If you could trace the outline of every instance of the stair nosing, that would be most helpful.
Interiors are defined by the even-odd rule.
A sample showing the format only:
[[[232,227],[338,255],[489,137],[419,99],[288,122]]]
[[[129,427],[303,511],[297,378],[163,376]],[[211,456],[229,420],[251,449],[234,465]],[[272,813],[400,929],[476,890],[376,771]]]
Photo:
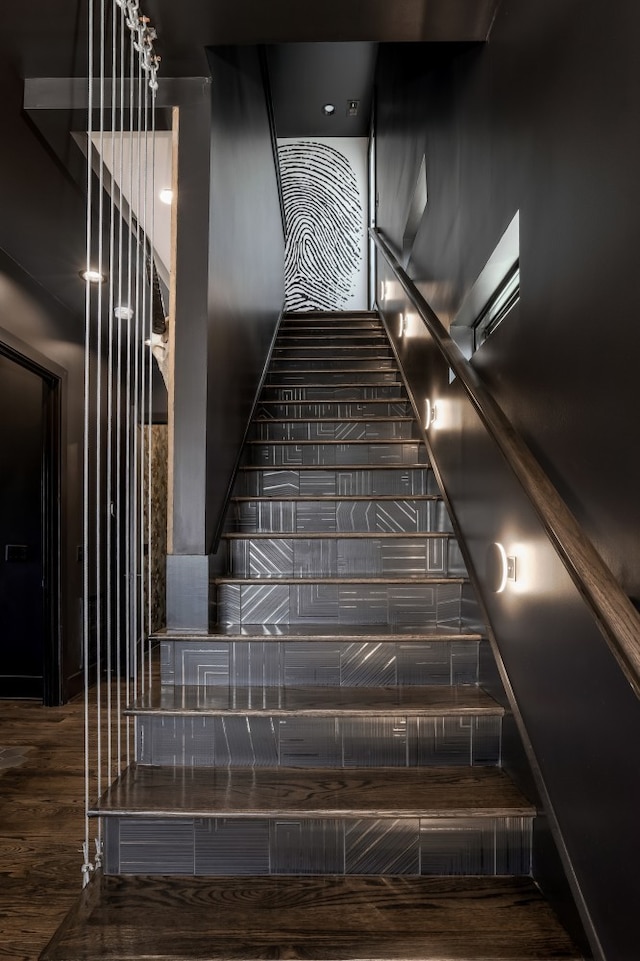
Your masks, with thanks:
[[[355,576],[351,577],[324,577],[320,575],[311,575],[303,577],[271,575],[260,577],[218,577],[213,579],[213,583],[217,585],[231,584],[240,585],[259,585],[263,586],[267,584],[278,585],[306,585],[320,583],[334,585],[400,584],[424,585],[443,584],[464,584],[469,583],[469,579],[463,576],[455,575],[439,575],[431,577],[423,575],[415,575],[380,577]]]
[[[311,439],[289,440],[265,439],[250,439],[246,443],[250,445],[287,445],[291,446],[300,445],[313,445],[317,446],[328,445],[337,445],[344,446],[357,445],[380,446],[410,444],[424,446],[424,441],[417,438],[383,438],[343,440],[330,439],[319,439],[315,440]],[[379,466],[368,464],[368,468]],[[337,466],[341,467],[341,465],[328,465],[331,466]]]
[[[339,472],[362,470],[431,470],[430,464],[416,462],[409,464],[393,464],[373,465],[367,464],[313,465],[304,464],[284,465],[242,465],[238,469],[242,471],[257,470],[273,472],[278,470],[291,472],[292,471],[307,470]],[[372,500],[376,495],[371,495]]]
[[[320,539],[400,539],[415,540],[445,538],[450,540],[455,539],[455,534],[451,531],[398,532],[388,531],[310,531],[306,532],[277,530],[256,532],[230,531],[222,534],[222,539],[245,540],[270,540],[295,539],[299,540]]]
[[[231,502],[299,502],[306,502],[313,503],[326,501],[335,502],[398,501],[434,501],[443,502],[443,497],[439,494],[415,494],[399,495],[391,494],[369,495],[295,495],[285,496],[277,495],[237,495],[230,498]]]
[[[355,625],[338,625],[339,632],[327,633],[326,626],[315,624],[314,630],[303,633],[291,629],[302,625],[286,625],[288,630],[284,631],[281,625],[272,625],[279,630],[273,633],[254,633],[249,630],[252,626],[263,628],[268,625],[248,625],[234,624],[223,630],[203,632],[186,631],[175,629],[161,629],[151,635],[152,639],[162,641],[224,642],[237,643],[255,642],[266,643],[296,643],[309,641],[314,643],[337,642],[351,643],[364,642],[395,643],[430,643],[467,642],[476,643],[486,641],[486,635],[480,631],[449,630],[438,627],[430,632],[413,628],[411,632],[401,632],[386,625],[388,629],[384,632],[374,632],[375,625],[366,625],[366,630],[360,633],[354,630]]]
[[[252,423],[278,424],[281,423],[379,423],[414,422],[415,418],[408,415],[398,415],[370,416],[365,415],[358,417],[347,416],[343,417],[285,417],[279,418],[257,417],[253,419]]]
[[[503,717],[505,709],[489,695],[476,685],[426,685],[406,687],[348,688],[294,686],[257,688],[249,686],[224,686],[218,688],[214,686],[206,691],[209,697],[227,698],[242,704],[176,704],[169,706],[162,701],[163,693],[155,688],[144,697],[142,704],[140,699],[124,707],[123,713],[128,716],[215,717],[225,716],[288,717],[365,717],[473,717],[480,716]],[[275,692],[286,699],[287,693],[304,701],[304,697],[327,701],[326,706],[319,704],[304,707],[297,704],[268,704],[264,690]],[[338,692],[345,698],[369,698],[369,706],[341,705]],[[176,689],[191,695],[196,702],[203,697],[202,688],[194,685]],[[262,698],[265,703],[248,705],[244,700],[250,691],[257,702]],[[450,691],[451,697],[448,703],[437,703],[438,696],[442,697]],[[422,703],[401,703],[402,696]],[[381,700],[375,704],[376,696]],[[474,697],[478,703],[471,702]]]

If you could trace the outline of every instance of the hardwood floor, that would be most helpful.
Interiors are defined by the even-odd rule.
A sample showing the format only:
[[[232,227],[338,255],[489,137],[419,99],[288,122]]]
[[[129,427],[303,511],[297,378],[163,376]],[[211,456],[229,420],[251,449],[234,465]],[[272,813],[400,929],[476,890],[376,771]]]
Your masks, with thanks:
[[[83,835],[83,705],[80,698],[60,708],[45,708],[35,701],[0,701],[0,746],[18,745],[32,748],[21,765],[5,770],[0,777],[0,958],[16,961],[35,961],[81,891],[81,847]]]

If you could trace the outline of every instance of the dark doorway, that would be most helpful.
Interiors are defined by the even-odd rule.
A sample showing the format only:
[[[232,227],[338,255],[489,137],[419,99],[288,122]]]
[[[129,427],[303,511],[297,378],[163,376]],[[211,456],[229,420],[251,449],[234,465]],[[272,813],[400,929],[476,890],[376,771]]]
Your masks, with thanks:
[[[0,346],[0,621],[0,697],[37,698],[49,704],[59,703],[58,582],[58,436],[59,414],[58,379],[25,359]]]

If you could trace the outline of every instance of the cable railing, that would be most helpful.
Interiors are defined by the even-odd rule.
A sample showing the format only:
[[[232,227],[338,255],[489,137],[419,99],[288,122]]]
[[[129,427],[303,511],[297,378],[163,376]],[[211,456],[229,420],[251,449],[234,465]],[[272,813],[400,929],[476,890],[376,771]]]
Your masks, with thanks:
[[[496,445],[530,501],[549,539],[577,589],[588,606],[620,667],[636,694],[640,697],[640,616],[539,463],[507,418],[426,300],[396,258],[391,248],[377,229],[370,229],[370,236],[430,334],[445,362],[457,378],[481,422]]]
[[[106,787],[118,777],[135,756],[136,725],[125,713],[126,706],[150,690],[154,679],[151,653],[152,455],[152,343],[158,332],[157,280],[154,263],[155,145],[155,107],[158,61],[152,44],[156,34],[135,0],[88,0],[88,61],[86,259],[83,488],[83,660],[85,703],[85,823],[82,871],[84,885],[102,862],[101,822],[91,822],[88,814]]]

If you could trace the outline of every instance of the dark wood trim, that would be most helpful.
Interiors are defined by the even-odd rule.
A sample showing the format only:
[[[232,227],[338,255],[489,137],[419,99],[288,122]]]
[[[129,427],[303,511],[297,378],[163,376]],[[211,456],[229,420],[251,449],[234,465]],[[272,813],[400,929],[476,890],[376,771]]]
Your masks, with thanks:
[[[395,255],[378,230],[371,230],[370,234],[404,291],[423,320],[442,356],[460,382],[477,414],[528,497],[557,553],[575,585],[587,604],[620,667],[636,694],[640,697],[640,616],[536,459],[481,381],[433,310],[396,259]]]

